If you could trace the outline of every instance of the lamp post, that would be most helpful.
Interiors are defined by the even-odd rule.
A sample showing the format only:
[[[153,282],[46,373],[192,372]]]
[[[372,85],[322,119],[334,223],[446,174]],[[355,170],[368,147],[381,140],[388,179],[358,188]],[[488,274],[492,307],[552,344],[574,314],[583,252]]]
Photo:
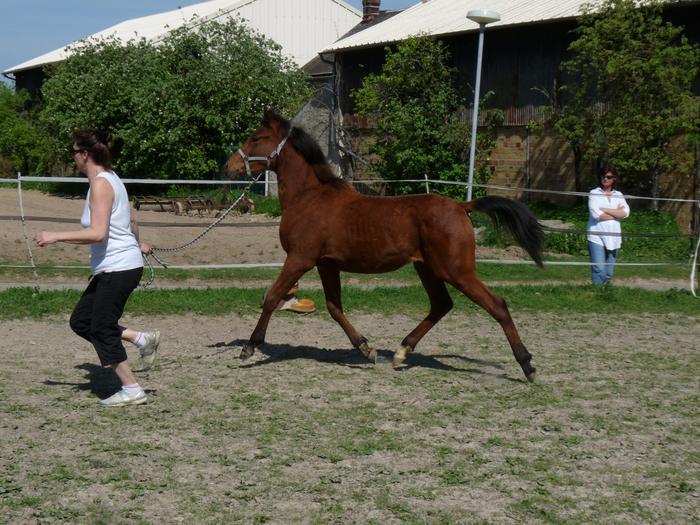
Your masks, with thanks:
[[[477,131],[479,97],[484,34],[485,26],[489,23],[495,22],[500,20],[500,14],[494,11],[484,10],[470,10],[467,14],[467,18],[479,24],[480,25],[479,34],[476,75],[472,121],[472,128],[470,150],[467,193],[467,202],[472,199],[473,176],[475,160],[476,135]]]

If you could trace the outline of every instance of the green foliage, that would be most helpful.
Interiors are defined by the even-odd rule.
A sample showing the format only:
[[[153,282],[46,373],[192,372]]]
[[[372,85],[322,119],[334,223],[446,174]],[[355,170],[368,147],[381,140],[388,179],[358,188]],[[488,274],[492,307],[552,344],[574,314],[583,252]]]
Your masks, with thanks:
[[[13,176],[18,170],[25,175],[44,174],[50,159],[46,152],[47,138],[35,124],[32,113],[27,109],[29,98],[26,92],[16,92],[4,83],[0,83],[0,176]]]
[[[513,285],[493,287],[495,292],[508,298],[508,303],[514,311],[589,313],[675,313],[698,316],[697,300],[687,291],[672,290],[659,292],[639,288],[568,285]],[[262,288],[157,289],[134,293],[126,306],[130,315],[168,315],[183,314],[206,315],[248,314],[259,309],[260,299],[266,289]],[[347,312],[360,312],[420,316],[424,313],[429,302],[421,285],[367,288],[347,287],[343,289],[343,306]],[[30,288],[12,288],[0,292],[0,319],[44,318],[49,315],[68,315],[81,294],[76,290],[42,291],[37,294]],[[450,288],[456,311],[479,311],[478,307],[463,295]],[[305,295],[321,306],[324,302],[322,290],[305,290]]]
[[[197,23],[196,32],[190,28],[176,29],[157,44],[135,39],[125,44],[112,40],[79,43],[74,49],[74,54],[55,68],[43,89],[45,107],[41,114],[42,122],[62,147],[69,143],[74,129],[89,126],[111,130],[121,147],[115,166],[119,172],[130,177],[200,179],[218,176],[223,163],[233,144],[239,144],[258,125],[265,108],[273,107],[286,114],[294,114],[310,96],[311,92],[306,76],[281,54],[279,46],[236,20],[223,23],[212,21]]]
[[[697,78],[700,53],[697,46],[689,43],[683,33],[683,28],[674,26],[662,18],[662,3],[657,1],[647,2],[640,7],[632,0],[606,0],[600,4],[588,5],[576,31],[577,39],[569,46],[574,56],[561,64],[570,81],[561,88],[565,106],[553,106],[555,127],[567,138],[579,160],[604,160],[614,164],[620,171],[626,186],[658,197],[658,179],[661,173],[669,173],[678,167],[683,155],[674,141],[685,134],[696,134],[700,128],[700,99],[693,94],[693,83]]]
[[[659,261],[670,260],[687,260],[692,250],[692,243],[689,239],[680,237],[629,237],[624,240],[623,251],[625,259],[638,259]],[[632,214],[623,224],[624,230],[637,232],[678,235],[681,233],[677,223],[670,214],[654,210],[644,210]]]
[[[681,237],[680,227],[669,213],[652,210],[635,210],[623,223],[623,243],[620,256],[625,260],[643,260],[648,262],[675,261],[687,260],[692,245],[687,238]],[[588,256],[586,235],[580,233],[586,230],[589,214],[586,205],[563,208],[547,203],[536,203],[529,206],[539,220],[559,220],[572,226],[578,233],[546,233],[545,238],[545,251],[552,253],[565,254],[577,256]],[[473,219],[476,225],[485,228],[479,238],[479,245],[504,246],[513,243],[501,230],[497,230],[486,216],[474,214]],[[642,237],[624,236],[625,232],[652,234],[650,237]],[[653,234],[667,234],[674,235],[669,237],[654,237]]]
[[[255,204],[256,213],[263,214],[272,217],[281,217],[282,211],[278,197],[267,197],[251,194],[250,196]]]
[[[444,43],[426,36],[418,36],[401,41],[394,50],[387,48],[387,57],[381,74],[365,76],[362,87],[352,93],[357,105],[357,113],[376,122],[371,152],[377,155],[378,161],[370,167],[371,171],[387,180],[423,179],[426,174],[432,179],[466,182],[469,132],[458,116],[461,100],[454,83],[454,69],[448,67],[449,55]],[[486,183],[489,173],[486,161],[493,148],[493,134],[480,134],[475,182]],[[454,185],[441,185],[439,192],[455,198],[464,198],[465,188]],[[400,194],[414,193],[421,184],[402,183],[390,186],[390,191]]]
[[[590,280],[590,268],[586,266],[570,266],[545,264],[545,268],[539,268],[532,264],[507,265],[496,262],[492,263],[481,260],[478,264],[478,272],[481,279],[485,281],[540,283],[586,281]],[[260,286],[265,286],[274,281],[279,273],[279,268],[176,269],[171,267],[166,270],[156,269],[156,283],[176,284],[190,280],[221,282],[247,281],[249,287],[257,281]],[[408,284],[412,285],[417,283],[417,276],[414,269],[410,264],[395,271],[380,275],[343,273],[340,278],[344,283],[367,287],[387,285]],[[689,270],[687,264],[673,264],[668,266],[631,267],[621,266],[615,269],[615,278],[662,279],[677,279],[685,281],[688,277]],[[39,267],[40,279],[50,280],[55,277],[60,277],[61,282],[69,278],[70,282],[80,281],[85,278],[85,268],[56,268]],[[29,282],[31,278],[28,268],[0,268],[0,277],[6,282]],[[321,283],[316,272],[312,271],[304,276],[302,289],[319,287]],[[546,256],[547,261],[571,261],[573,257],[565,256]],[[11,259],[4,260],[0,256],[0,261],[10,264],[19,262]],[[574,259],[588,262],[588,254]]]

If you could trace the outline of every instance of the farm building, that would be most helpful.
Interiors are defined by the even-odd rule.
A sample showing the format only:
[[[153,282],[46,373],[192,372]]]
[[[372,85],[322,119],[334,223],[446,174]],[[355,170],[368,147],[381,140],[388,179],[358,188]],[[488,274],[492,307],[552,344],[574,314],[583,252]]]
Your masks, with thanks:
[[[322,55],[335,62],[338,112],[342,115],[344,125],[361,133],[366,123],[354,117],[351,92],[361,86],[363,80],[368,74],[380,72],[385,58],[385,48],[408,37],[421,33],[439,38],[447,44],[457,73],[458,84],[465,97],[465,106],[469,106],[472,100],[479,26],[465,17],[469,10],[487,8],[501,14],[501,20],[486,27],[481,84],[481,93],[494,92],[488,106],[505,110],[505,121],[498,133],[497,146],[491,158],[492,184],[516,187],[563,191],[574,191],[573,156],[567,144],[560,138],[550,133],[532,134],[527,123],[543,119],[541,108],[548,102],[542,91],[552,92],[561,82],[559,67],[574,37],[571,31],[576,27],[576,19],[586,2],[579,0],[493,0],[486,6],[477,0],[424,0],[401,12],[381,11],[380,0],[364,1],[364,20],[355,30],[325,49]],[[691,41],[698,42],[700,38],[700,1],[671,2],[665,14],[672,23],[685,26],[685,33]],[[687,179],[667,181],[668,193],[676,197],[699,199],[698,175]],[[685,205],[685,215],[678,219],[687,228],[691,222],[691,209]],[[468,111],[464,118],[472,119]],[[358,142],[355,147],[363,150]]]
[[[210,0],[159,14],[128,20],[87,37],[91,40],[112,37],[125,41],[136,38],[143,38],[156,42],[175,29],[185,26],[195,29],[202,21],[223,20],[233,17],[242,19],[252,28],[279,44],[285,54],[310,75],[324,74],[330,66],[322,62],[318,55],[318,51],[328,46],[358,23],[361,18],[360,12],[342,0]],[[63,60],[70,55],[70,47],[74,42],[65,46],[10,68],[2,73],[14,78],[18,89],[26,89],[34,93],[38,92],[44,79],[43,67]]]

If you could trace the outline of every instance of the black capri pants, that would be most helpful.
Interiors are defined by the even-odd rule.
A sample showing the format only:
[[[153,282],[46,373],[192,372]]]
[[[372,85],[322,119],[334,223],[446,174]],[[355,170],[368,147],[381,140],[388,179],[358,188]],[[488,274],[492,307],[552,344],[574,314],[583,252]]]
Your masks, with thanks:
[[[122,271],[100,273],[92,277],[91,281],[73,310],[70,320],[70,326],[75,333],[93,344],[102,365],[106,366],[120,363],[127,360],[127,355],[121,340],[121,335],[124,329],[118,323],[130,294],[139,284],[143,271],[143,267]]]

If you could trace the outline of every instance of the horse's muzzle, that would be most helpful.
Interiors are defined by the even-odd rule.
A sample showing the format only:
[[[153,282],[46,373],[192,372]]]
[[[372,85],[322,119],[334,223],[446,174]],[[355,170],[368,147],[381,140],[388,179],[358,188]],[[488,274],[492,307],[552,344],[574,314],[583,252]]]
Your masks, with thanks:
[[[226,163],[225,172],[226,176],[232,180],[236,180],[240,178],[245,172],[245,166],[243,161],[240,155],[237,152],[230,156]]]

